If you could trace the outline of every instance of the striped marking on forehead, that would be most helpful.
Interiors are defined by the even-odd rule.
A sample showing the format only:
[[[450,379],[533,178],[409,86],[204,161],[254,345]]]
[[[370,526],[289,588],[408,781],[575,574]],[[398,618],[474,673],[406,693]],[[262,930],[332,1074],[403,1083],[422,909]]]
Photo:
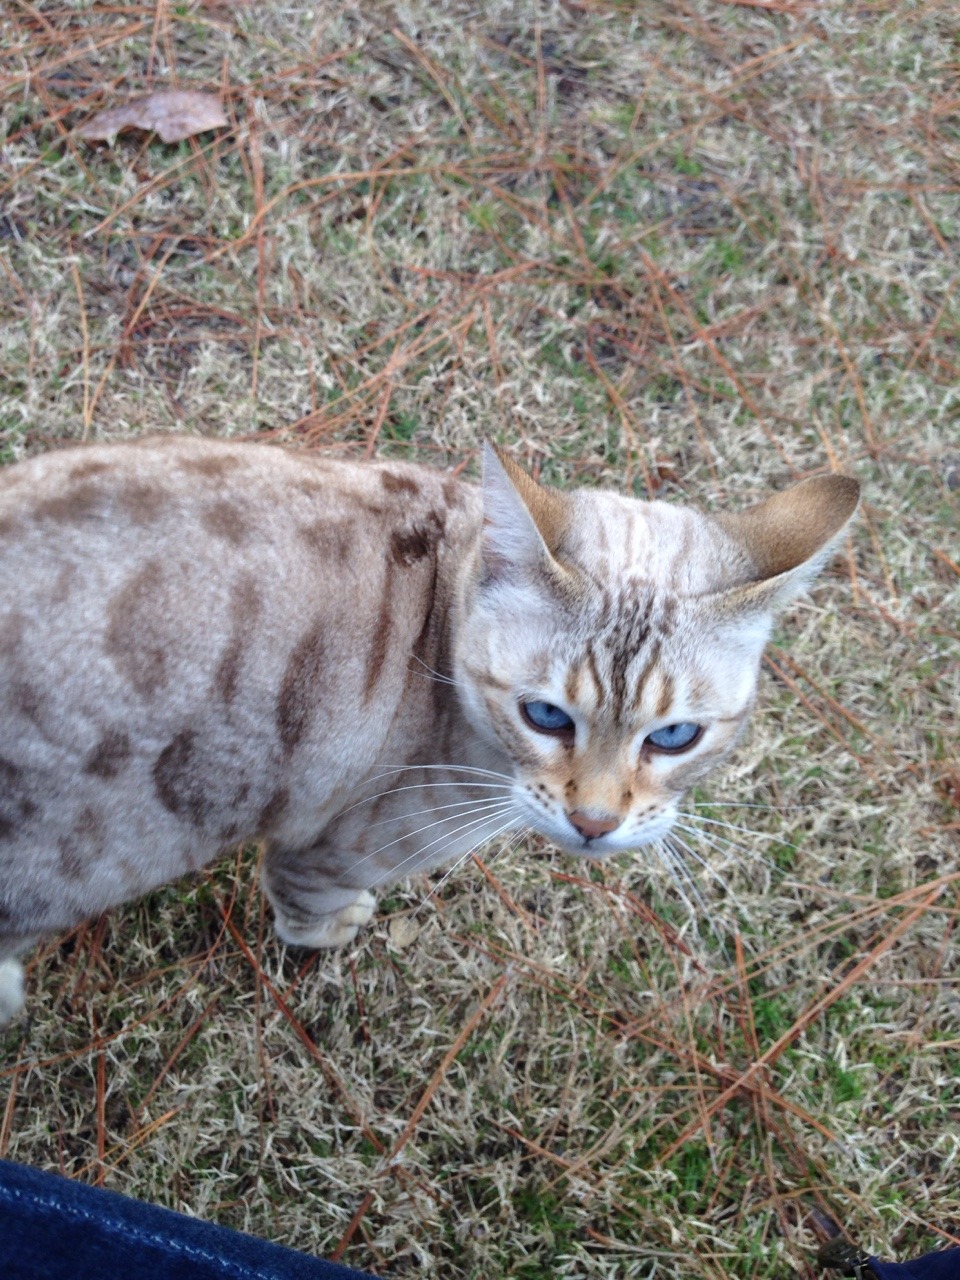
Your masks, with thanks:
[[[640,573],[659,590],[680,594],[699,594],[712,589],[717,570],[715,541],[708,522],[701,514],[691,509],[659,502],[641,503],[611,494],[588,494],[578,511],[579,521],[563,548],[573,562],[595,583],[616,584]]]
[[[594,638],[585,645],[582,655],[571,665],[566,681],[568,696],[578,692],[581,697],[592,690],[597,710],[603,709],[619,724],[627,713],[637,711],[648,686],[659,666],[664,642],[674,631],[677,606],[676,598],[672,594],[657,591],[647,581],[622,585],[615,593],[607,592],[601,615],[597,620]],[[665,715],[673,696],[673,682],[664,674],[657,691],[657,715]]]

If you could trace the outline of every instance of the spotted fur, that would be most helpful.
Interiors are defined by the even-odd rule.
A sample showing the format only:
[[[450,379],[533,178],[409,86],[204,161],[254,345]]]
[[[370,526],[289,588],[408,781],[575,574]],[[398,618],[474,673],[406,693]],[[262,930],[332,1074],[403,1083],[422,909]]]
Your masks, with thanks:
[[[239,839],[266,840],[265,880],[283,940],[311,947],[347,942],[374,911],[373,890],[394,878],[455,858],[499,831],[528,825],[564,848],[597,856],[641,847],[669,830],[680,795],[727,754],[748,716],[771,618],[820,567],[856,506],[856,483],[837,476],[808,481],[739,516],[709,518],[690,509],[586,490],[565,494],[542,488],[504,456],[488,449],[482,489],[420,467],[326,461],[264,445],[173,438],[56,452],[0,472],[0,1020],[19,1008],[21,975],[12,958],[32,942],[203,865]],[[667,756],[650,744],[650,732],[686,720],[704,727],[690,750]],[[521,707],[536,700],[564,709],[574,727],[557,737],[535,729]]]

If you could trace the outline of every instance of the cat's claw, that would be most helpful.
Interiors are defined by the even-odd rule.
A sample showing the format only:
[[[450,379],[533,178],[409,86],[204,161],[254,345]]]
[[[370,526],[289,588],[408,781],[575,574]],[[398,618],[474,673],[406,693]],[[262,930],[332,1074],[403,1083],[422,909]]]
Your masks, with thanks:
[[[280,913],[276,913],[276,931],[280,939],[288,945],[311,949],[323,949],[339,947],[348,944],[355,939],[360,928],[368,923],[375,912],[376,898],[366,890],[361,890],[353,901],[335,911],[318,917],[306,925],[287,920]]]
[[[24,993],[23,970],[19,962],[12,959],[0,960],[0,1027],[11,1021],[21,1012],[24,1005]]]

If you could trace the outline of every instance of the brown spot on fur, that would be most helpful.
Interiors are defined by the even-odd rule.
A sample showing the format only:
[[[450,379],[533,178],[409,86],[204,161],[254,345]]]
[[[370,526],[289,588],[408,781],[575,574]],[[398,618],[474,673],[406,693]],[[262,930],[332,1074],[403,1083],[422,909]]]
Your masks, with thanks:
[[[7,839],[15,837],[19,832],[21,825],[36,814],[37,806],[28,794],[28,787],[22,770],[7,759],[0,758],[0,838]]]
[[[349,557],[352,541],[355,536],[355,523],[352,519],[336,520],[320,520],[300,528],[298,533],[310,550],[326,562],[335,561],[343,564]]]
[[[281,819],[289,805],[289,789],[284,786],[275,790],[268,799],[258,815],[256,827],[256,834],[260,836],[267,836]]]
[[[101,513],[104,507],[103,491],[95,483],[87,482],[75,486],[62,493],[38,503],[34,509],[34,519],[50,519],[64,522],[77,523],[86,521]]]
[[[377,621],[374,627],[371,645],[367,663],[364,686],[364,702],[368,700],[382,673],[388,650],[392,623],[393,565],[387,562]]]
[[[31,891],[19,891],[17,895],[15,906],[0,902],[0,933],[15,937],[19,935],[26,938],[39,930],[43,930],[50,910],[50,900]]]
[[[167,494],[161,487],[142,482],[134,481],[117,489],[117,502],[129,518],[136,524],[148,524],[158,519],[166,502]]]
[[[254,579],[248,574],[238,580],[232,591],[230,607],[232,619],[231,637],[217,667],[214,677],[214,689],[225,704],[231,704],[236,695],[249,628],[254,624],[262,609],[262,601]]]
[[[661,611],[658,621],[658,629],[662,635],[668,637],[675,633],[678,605],[677,597],[673,595],[666,595],[662,601]]]
[[[449,478],[443,481],[442,491],[443,497],[448,506],[455,507],[460,507],[463,503],[463,491],[462,486],[459,481]]]
[[[418,495],[421,487],[411,478],[388,471],[381,471],[380,477],[383,488],[389,493],[405,493],[411,495]]]
[[[102,854],[104,839],[104,827],[102,818],[90,807],[85,807],[78,817],[71,835],[58,839],[58,864],[61,874],[75,882],[87,879],[90,867]]]
[[[326,659],[323,624],[318,621],[300,640],[290,656],[282,679],[276,707],[276,721],[281,743],[287,753],[293,751],[306,732],[316,706],[320,679]]]
[[[214,676],[214,686],[222,701],[228,706],[232,703],[236,695],[240,672],[244,644],[242,636],[237,636],[232,639],[219,664]]]
[[[184,456],[179,459],[179,464],[182,469],[212,479],[220,478],[241,463],[241,459],[238,455],[230,453],[217,453],[197,456]]]
[[[128,734],[118,730],[108,730],[98,744],[91,750],[84,764],[84,772],[108,780],[116,777],[130,756],[131,750]]]
[[[104,472],[110,470],[110,464],[101,460],[91,459],[86,459],[73,467],[70,473],[71,479],[76,480],[86,479]]]
[[[422,621],[412,648],[413,661],[409,664],[407,678],[408,685],[416,669],[420,675],[430,675],[430,668],[436,673],[430,685],[435,713],[449,731],[450,718],[444,715],[445,705],[448,701],[447,686],[441,677],[450,677],[446,656],[451,646],[444,642],[450,615],[446,609],[436,607],[439,570],[438,556],[434,555],[432,559],[432,572],[430,581],[425,587],[422,599]],[[444,744],[443,753],[448,748]]]
[[[153,769],[153,777],[157,795],[165,807],[176,816],[186,820],[196,827],[202,827],[210,811],[203,778],[197,768],[195,732],[187,728],[176,735],[157,757]]]
[[[125,890],[132,895],[139,891],[141,886],[141,872],[130,859],[120,859],[117,865]]]
[[[409,567],[430,556],[433,552],[444,530],[444,518],[438,511],[430,511],[423,521],[416,522],[409,529],[394,531],[391,540],[391,549],[394,560],[398,565]]]
[[[236,545],[240,544],[249,534],[250,526],[241,511],[232,503],[225,501],[218,501],[204,511],[201,518],[205,528],[210,532]]]
[[[26,623],[25,617],[22,613],[15,611],[8,614],[0,620],[0,656],[7,659],[15,659],[22,656]]]
[[[14,534],[18,527],[17,522],[13,517],[4,516],[0,518],[0,537],[6,537]]]
[[[13,685],[12,693],[14,704],[19,713],[36,725],[40,727],[41,696],[38,690],[26,682],[19,682]]]
[[[108,607],[108,625],[105,640],[105,646],[117,669],[142,697],[149,697],[164,687],[168,679],[166,646],[161,642],[157,599],[162,587],[164,576],[161,561],[153,560],[144,565],[115,596]]]
[[[19,767],[0,757],[0,790],[7,791],[21,784],[22,773]]]
[[[65,604],[69,598],[70,590],[77,576],[77,567],[73,564],[64,564],[57,575],[56,581],[50,595],[51,604],[60,605]]]

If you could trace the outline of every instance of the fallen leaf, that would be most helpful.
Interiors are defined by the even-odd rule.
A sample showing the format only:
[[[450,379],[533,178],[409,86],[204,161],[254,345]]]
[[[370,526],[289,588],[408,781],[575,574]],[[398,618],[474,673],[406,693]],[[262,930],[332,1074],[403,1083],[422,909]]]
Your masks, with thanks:
[[[101,112],[77,129],[78,136],[88,140],[101,140],[112,142],[118,133],[127,128],[134,128],[156,132],[165,143],[173,143],[203,132],[225,126],[228,122],[217,95],[186,90],[161,90]]]
[[[418,923],[408,917],[399,916],[393,918],[390,922],[388,928],[389,937],[394,946],[401,950],[410,946],[418,937],[421,927]]]

